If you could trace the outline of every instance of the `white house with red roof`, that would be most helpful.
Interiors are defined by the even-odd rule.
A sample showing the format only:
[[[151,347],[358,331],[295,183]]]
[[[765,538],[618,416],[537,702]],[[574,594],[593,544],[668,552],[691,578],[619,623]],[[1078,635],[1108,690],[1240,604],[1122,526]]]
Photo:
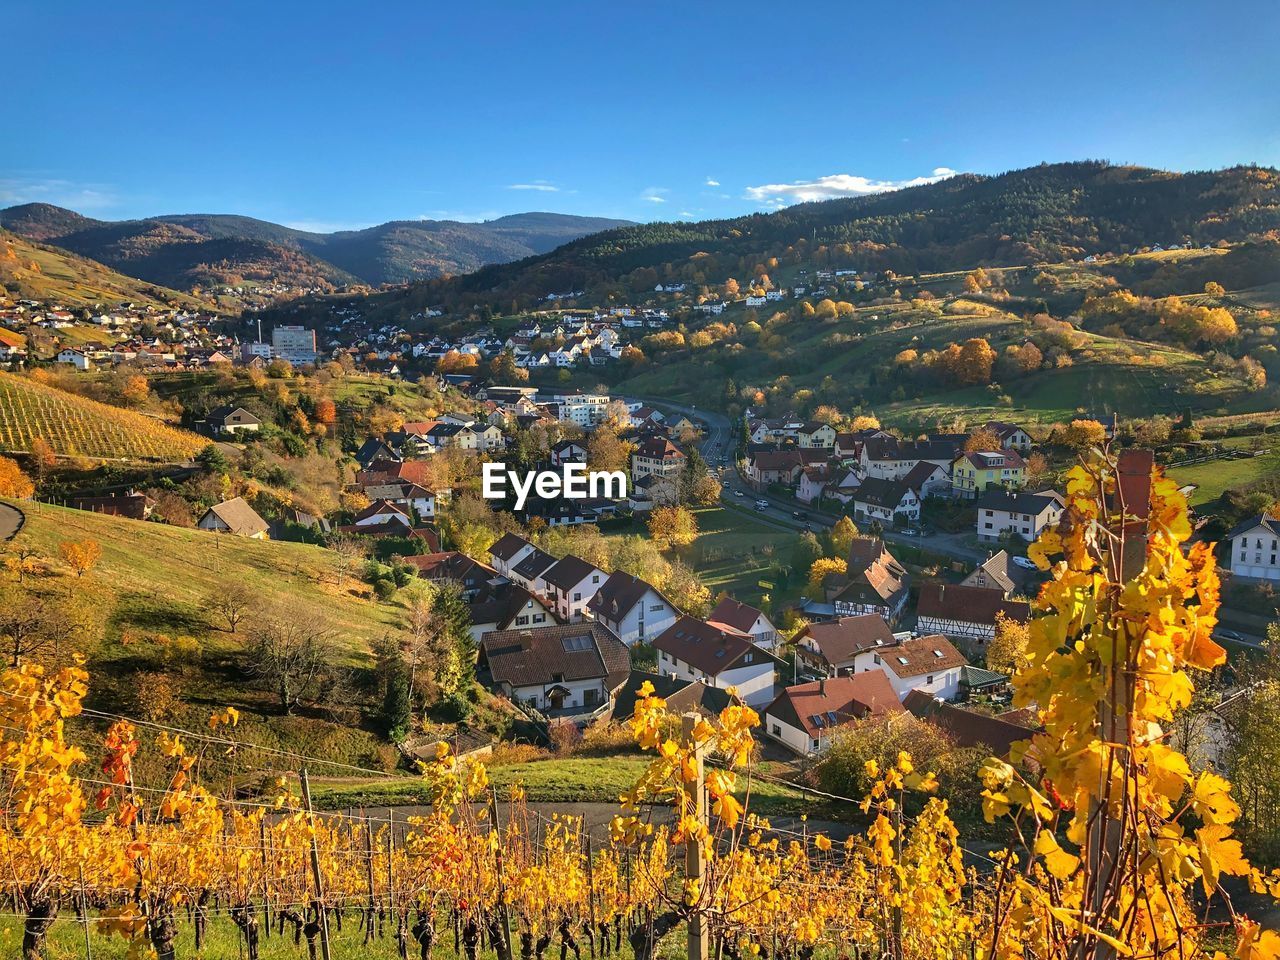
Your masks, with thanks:
[[[802,756],[820,753],[830,746],[832,736],[853,721],[870,717],[889,717],[905,712],[885,672],[869,671],[857,675],[834,677],[785,688],[763,712],[763,724],[768,735]]]
[[[779,662],[776,658],[756,645],[748,634],[723,626],[709,623],[684,615],[653,641],[657,652],[659,673],[679,679],[702,682],[722,690],[734,688],[741,699],[755,708],[768,703],[774,698],[775,669]]]

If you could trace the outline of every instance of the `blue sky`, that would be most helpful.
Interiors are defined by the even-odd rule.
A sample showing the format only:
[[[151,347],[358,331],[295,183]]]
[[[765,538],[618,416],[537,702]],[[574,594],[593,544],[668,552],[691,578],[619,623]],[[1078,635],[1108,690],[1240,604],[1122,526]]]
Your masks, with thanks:
[[[109,219],[179,212],[234,212],[320,230],[423,217],[481,219],[530,209],[663,221],[731,215],[817,197],[854,193],[957,171],[993,173],[1046,161],[1097,158],[1183,170],[1253,162],[1280,166],[1280,90],[1273,73],[1280,33],[1277,2],[935,3],[626,2],[622,1],[292,3],[287,0],[213,3],[5,0],[4,113],[0,136],[0,206],[42,199]]]

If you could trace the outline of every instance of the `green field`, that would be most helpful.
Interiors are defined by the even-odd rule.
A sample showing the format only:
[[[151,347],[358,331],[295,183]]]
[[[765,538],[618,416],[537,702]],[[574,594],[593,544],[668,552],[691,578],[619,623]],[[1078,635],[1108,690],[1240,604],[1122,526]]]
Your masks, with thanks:
[[[1189,466],[1171,468],[1169,475],[1181,484],[1194,484],[1198,487],[1190,497],[1190,505],[1197,506],[1214,502],[1227,490],[1240,487],[1269,476],[1273,477],[1280,473],[1280,451],[1274,450],[1262,456],[1237,460],[1221,460]]]
[[[488,767],[489,778],[503,801],[508,798],[511,787],[521,785],[530,803],[618,803],[620,795],[633,787],[653,757],[634,753],[599,757],[567,757]],[[313,801],[324,809],[425,804],[430,798],[424,783],[415,777],[369,782],[313,781]],[[773,783],[757,781],[751,785],[751,810],[764,815],[803,811],[807,806],[799,791]]]

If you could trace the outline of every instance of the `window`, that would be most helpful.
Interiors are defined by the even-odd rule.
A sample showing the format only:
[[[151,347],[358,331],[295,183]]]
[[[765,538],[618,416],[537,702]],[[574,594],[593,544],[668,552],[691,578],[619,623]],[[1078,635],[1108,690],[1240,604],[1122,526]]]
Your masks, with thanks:
[[[581,593],[574,593],[573,598],[574,602],[580,602],[582,597]]]
[[[540,613],[533,616],[533,623],[536,624],[545,623],[545,614]]]
[[[523,626],[529,624],[529,617],[526,615],[522,615],[517,617],[515,622],[519,626]]]
[[[934,681],[934,676],[932,675],[928,675],[927,677],[927,681],[926,681],[928,685],[932,685]]]

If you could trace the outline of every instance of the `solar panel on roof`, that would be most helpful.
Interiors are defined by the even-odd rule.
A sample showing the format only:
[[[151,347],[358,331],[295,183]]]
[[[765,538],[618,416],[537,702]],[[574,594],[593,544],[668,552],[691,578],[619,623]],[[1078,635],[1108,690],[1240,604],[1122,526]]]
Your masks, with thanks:
[[[814,725],[815,726],[820,728],[824,726],[823,716],[816,714],[811,716],[811,720]]]

